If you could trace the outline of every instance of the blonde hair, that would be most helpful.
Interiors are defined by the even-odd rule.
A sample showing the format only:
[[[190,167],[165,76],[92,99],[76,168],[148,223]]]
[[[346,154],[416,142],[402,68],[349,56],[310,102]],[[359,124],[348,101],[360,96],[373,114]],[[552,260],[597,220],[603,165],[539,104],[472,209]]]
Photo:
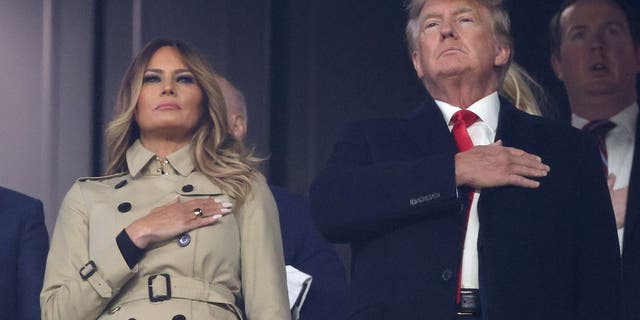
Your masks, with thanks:
[[[510,32],[511,24],[509,16],[507,12],[502,5],[503,0],[475,0],[489,10],[492,21],[494,34],[500,43],[510,49],[510,56],[508,62],[500,71],[502,79],[502,85],[500,89],[500,93],[512,102],[519,109],[525,112],[536,115],[541,115],[540,106],[538,100],[544,100],[543,89],[522,67],[513,62],[514,50],[514,42]],[[408,0],[406,4],[406,8],[408,15],[408,21],[405,30],[405,34],[410,55],[417,50],[417,46],[419,34],[419,17],[423,7],[427,0]]]
[[[508,69],[501,86],[499,93],[510,101],[515,106],[522,111],[533,115],[542,116],[541,106],[540,103],[545,101],[544,90],[540,84],[519,65],[517,63],[513,62]]]
[[[257,166],[260,160],[253,156],[253,150],[248,150],[241,141],[234,139],[228,132],[228,128],[225,103],[221,91],[215,78],[216,74],[204,56],[193,47],[180,40],[157,39],[149,42],[133,60],[124,75],[119,88],[114,109],[114,117],[106,129],[106,140],[108,163],[107,174],[119,173],[128,171],[126,160],[126,151],[140,135],[139,129],[134,116],[143,81],[144,73],[150,59],[158,49],[168,46],[176,49],[181,55],[184,62],[193,74],[203,94],[203,105],[205,109],[192,137],[192,150],[195,161],[194,167],[232,197],[241,199],[249,194],[251,182],[256,176]]]

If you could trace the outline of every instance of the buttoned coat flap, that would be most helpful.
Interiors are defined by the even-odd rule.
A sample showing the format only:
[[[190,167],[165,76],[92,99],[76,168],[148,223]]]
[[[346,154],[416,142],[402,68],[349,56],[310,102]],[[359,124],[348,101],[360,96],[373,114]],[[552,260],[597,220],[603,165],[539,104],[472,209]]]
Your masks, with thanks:
[[[215,184],[207,177],[201,174],[191,174],[180,184],[176,185],[176,193],[183,197],[204,196],[221,196],[226,194],[220,187]]]

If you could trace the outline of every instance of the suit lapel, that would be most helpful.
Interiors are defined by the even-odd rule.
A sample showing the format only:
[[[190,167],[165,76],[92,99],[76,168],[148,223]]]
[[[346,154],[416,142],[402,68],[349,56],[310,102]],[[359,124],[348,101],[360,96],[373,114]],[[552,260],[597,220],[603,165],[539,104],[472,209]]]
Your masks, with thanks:
[[[525,121],[521,121],[522,117],[521,112],[507,100],[500,96],[500,107],[497,131],[495,141],[502,140],[504,146],[525,145],[530,145],[534,140],[533,131],[526,127]]]
[[[635,146],[629,183],[627,206],[627,211],[625,219],[625,230],[624,235],[623,248],[630,244],[631,237],[633,232],[637,227],[638,221],[640,218],[640,142],[640,116],[639,114],[637,121],[635,141]]]
[[[457,148],[454,140],[448,128],[438,107],[432,99],[428,99],[417,111],[408,117],[408,124],[406,130],[407,141],[411,141],[421,154],[425,155],[430,154],[444,153],[449,152],[453,154],[457,152]]]
[[[536,129],[532,126],[530,121],[525,121],[523,114],[504,98],[500,97],[500,109],[499,113],[498,126],[496,130],[496,134],[495,141],[502,140],[503,146],[508,147],[513,147],[527,151],[528,150],[536,149],[535,144],[538,143],[535,135]],[[478,213],[480,221],[487,221],[488,217],[484,217],[490,209],[486,209],[495,207],[492,203],[500,200],[496,198],[496,191],[501,188],[487,188],[482,190],[478,205]]]

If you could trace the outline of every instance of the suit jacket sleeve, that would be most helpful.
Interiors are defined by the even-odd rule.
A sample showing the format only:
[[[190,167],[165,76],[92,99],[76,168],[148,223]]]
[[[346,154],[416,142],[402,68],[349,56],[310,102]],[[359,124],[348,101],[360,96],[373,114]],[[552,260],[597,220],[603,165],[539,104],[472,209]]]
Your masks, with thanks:
[[[455,184],[454,153],[427,154],[417,156],[383,155],[384,151],[376,150],[375,155],[373,148],[380,149],[375,138],[369,135],[377,127],[364,124],[354,124],[345,129],[335,145],[326,167],[313,182],[310,193],[313,216],[320,230],[333,242],[349,242],[392,230],[398,226],[444,212],[460,205]],[[378,158],[384,156],[382,160]]]
[[[316,228],[312,220],[309,201],[305,197],[280,188],[271,186],[279,211],[285,256],[285,263],[313,276],[313,280],[300,314],[302,320],[322,320],[326,319],[339,320],[346,319],[347,311],[347,287],[344,268],[333,246],[326,241]]]
[[[581,160],[581,173],[583,180],[580,184],[582,188],[579,210],[582,214],[578,220],[579,226],[577,239],[578,243],[577,282],[580,287],[578,291],[578,311],[577,319],[620,319],[621,309],[621,271],[619,249],[614,216],[604,175],[602,173],[602,165],[599,160],[598,151],[594,143],[584,135],[582,146],[583,155],[575,158]]]
[[[313,276],[313,281],[301,312],[301,319],[306,320],[315,320],[332,319],[337,320],[346,319],[347,311],[347,286],[345,277],[344,268],[337,255],[335,250],[319,233],[314,227],[309,230],[309,235],[305,240],[298,259],[300,261],[293,266]]]
[[[264,178],[260,175],[252,185],[252,191],[246,198],[237,213],[237,218],[240,224],[242,293],[244,298],[246,315],[249,320],[272,319],[290,319],[290,312],[287,293],[285,269],[280,228],[277,208]]]
[[[19,243],[21,247],[19,253],[17,264],[18,291],[18,315],[20,319],[40,319],[40,310],[38,307],[38,296],[42,286],[42,281],[48,248],[48,243],[49,237],[45,226],[42,202],[34,200],[25,204],[25,208],[22,216],[23,220]]]

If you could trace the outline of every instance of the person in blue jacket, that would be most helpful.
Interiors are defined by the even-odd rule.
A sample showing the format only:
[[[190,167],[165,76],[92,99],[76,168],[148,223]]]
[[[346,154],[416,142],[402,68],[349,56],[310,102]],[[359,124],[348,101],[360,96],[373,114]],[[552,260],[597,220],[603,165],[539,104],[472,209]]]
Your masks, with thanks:
[[[0,225],[0,307],[2,319],[13,319],[30,320],[40,319],[39,296],[42,285],[48,247],[48,235],[44,221],[43,204],[38,200],[8,189],[0,187],[0,217],[2,221]]]

